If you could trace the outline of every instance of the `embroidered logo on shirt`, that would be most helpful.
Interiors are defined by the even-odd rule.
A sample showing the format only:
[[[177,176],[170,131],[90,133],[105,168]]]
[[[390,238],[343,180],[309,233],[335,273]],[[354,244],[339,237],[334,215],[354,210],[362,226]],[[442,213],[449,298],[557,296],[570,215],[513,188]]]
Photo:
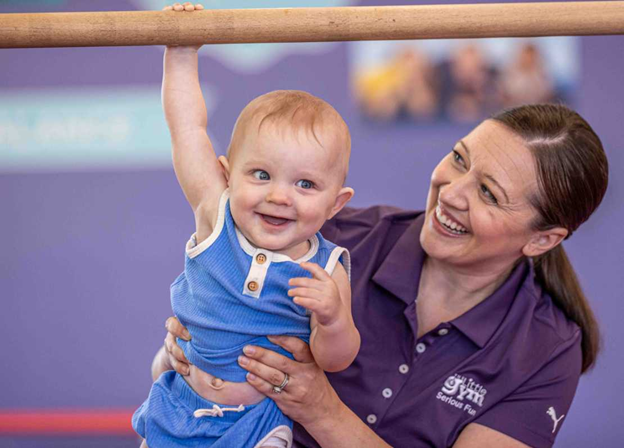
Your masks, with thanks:
[[[557,419],[556,413],[554,407],[551,406],[547,411],[547,414],[550,416],[554,423],[554,427],[553,428],[552,433],[555,433],[557,427],[559,422],[565,417],[565,414],[558,418]]]
[[[476,415],[477,409],[475,406],[482,407],[487,390],[472,379],[456,374],[446,380],[440,392],[437,393],[436,398],[448,404],[464,411],[468,413],[472,416]]]

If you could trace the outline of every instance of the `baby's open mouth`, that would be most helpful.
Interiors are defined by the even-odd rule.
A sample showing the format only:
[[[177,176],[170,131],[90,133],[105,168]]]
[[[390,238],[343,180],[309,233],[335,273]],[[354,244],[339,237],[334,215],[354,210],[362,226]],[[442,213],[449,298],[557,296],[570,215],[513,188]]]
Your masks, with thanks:
[[[276,226],[280,226],[292,221],[291,219],[272,216],[270,215],[260,214],[260,215],[264,221],[272,225]]]

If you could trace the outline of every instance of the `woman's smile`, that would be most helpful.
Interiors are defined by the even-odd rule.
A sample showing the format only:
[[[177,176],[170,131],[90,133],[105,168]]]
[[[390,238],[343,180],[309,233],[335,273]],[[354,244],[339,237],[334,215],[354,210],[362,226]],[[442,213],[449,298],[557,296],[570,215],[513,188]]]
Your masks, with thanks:
[[[445,232],[449,232],[455,236],[460,236],[465,235],[469,233],[465,226],[449,214],[443,211],[439,203],[434,212],[435,220],[442,227]]]

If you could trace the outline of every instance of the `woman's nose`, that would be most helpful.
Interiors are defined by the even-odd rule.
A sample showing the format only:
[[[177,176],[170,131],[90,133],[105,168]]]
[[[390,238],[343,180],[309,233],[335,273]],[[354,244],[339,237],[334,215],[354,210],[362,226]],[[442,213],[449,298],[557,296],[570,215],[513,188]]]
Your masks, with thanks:
[[[443,205],[462,211],[468,209],[468,203],[467,194],[469,187],[467,176],[462,176],[453,179],[445,185],[440,186],[439,200]]]

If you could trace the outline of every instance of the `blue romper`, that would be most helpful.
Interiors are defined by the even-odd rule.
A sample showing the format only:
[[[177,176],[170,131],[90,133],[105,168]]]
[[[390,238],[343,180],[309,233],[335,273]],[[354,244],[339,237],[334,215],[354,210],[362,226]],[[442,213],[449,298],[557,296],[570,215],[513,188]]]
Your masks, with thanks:
[[[309,240],[310,250],[302,258],[293,261],[290,257],[253,246],[237,228],[231,215],[228,189],[221,196],[216,224],[211,236],[196,246],[194,235],[186,246],[185,270],[171,285],[171,300],[174,313],[192,336],[191,342],[177,340],[189,361],[204,371],[227,381],[244,382],[246,371],[239,366],[237,360],[244,346],[249,344],[264,347],[292,358],[291,354],[268,340],[267,335],[286,335],[295,336],[309,342],[310,332],[310,315],[305,308],[295,304],[287,294],[289,278],[312,276],[298,264],[303,261],[318,263],[331,275],[339,259],[350,275],[350,260],[348,251],[327,241],[318,233]],[[204,399],[195,393],[181,376],[172,370],[164,373],[153,385],[148,398],[135,413],[132,420],[134,429],[145,439],[150,448],[171,447],[214,447],[243,448],[261,446],[277,428],[291,435],[292,421],[283,415],[272,399],[266,398],[255,405],[217,404]]]

